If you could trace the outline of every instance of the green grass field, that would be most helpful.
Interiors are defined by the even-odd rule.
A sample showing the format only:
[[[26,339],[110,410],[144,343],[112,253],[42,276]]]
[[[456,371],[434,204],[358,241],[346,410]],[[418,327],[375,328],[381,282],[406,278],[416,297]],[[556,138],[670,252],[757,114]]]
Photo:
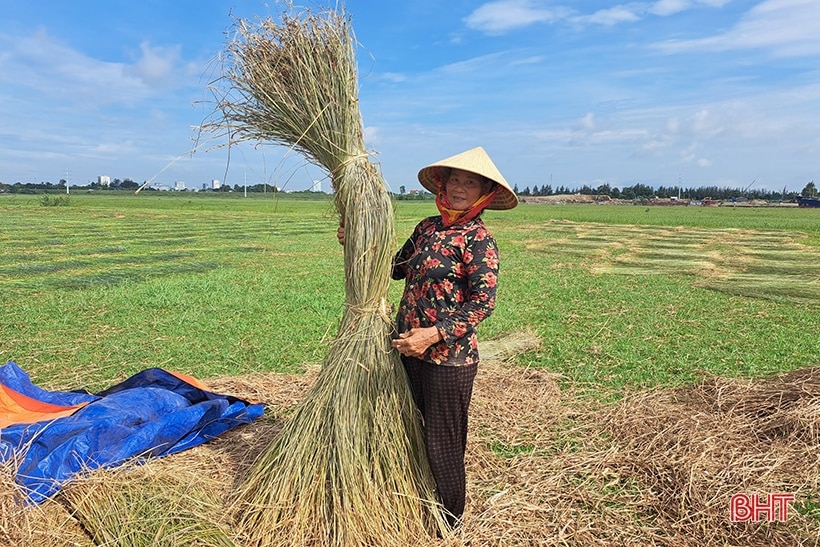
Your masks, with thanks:
[[[343,256],[334,235],[337,222],[331,199],[310,201],[279,196],[152,194],[73,195],[65,202],[44,203],[38,196],[0,195],[0,362],[13,359],[41,385],[63,389],[104,387],[146,367],[159,366],[205,378],[262,371],[293,371],[322,361],[343,307]],[[639,387],[688,383],[705,374],[753,377],[820,364],[820,210],[786,208],[729,208],[523,205],[514,210],[484,214],[501,250],[501,276],[496,313],[481,326],[482,339],[531,328],[544,343],[541,350],[518,357],[521,364],[562,373],[566,381],[600,396]],[[432,202],[396,202],[397,234],[404,239],[420,218],[436,213]],[[394,282],[390,297],[397,303],[402,286]]]

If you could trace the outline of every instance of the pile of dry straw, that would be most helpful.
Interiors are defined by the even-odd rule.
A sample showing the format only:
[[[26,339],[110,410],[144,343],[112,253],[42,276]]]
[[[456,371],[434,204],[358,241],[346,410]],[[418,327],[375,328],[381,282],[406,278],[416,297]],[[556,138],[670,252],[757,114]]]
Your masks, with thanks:
[[[525,333],[488,343],[475,388],[468,452],[468,505],[462,530],[443,541],[419,540],[414,545],[644,545],[695,546],[732,545],[820,545],[820,510],[820,368],[809,368],[755,382],[714,378],[690,387],[639,392],[613,404],[596,403],[559,388],[559,378],[543,370],[524,369],[498,359],[531,348],[538,341]],[[96,544],[115,545],[249,545],[226,513],[226,501],[248,472],[249,462],[267,449],[268,439],[278,434],[320,373],[315,369],[304,375],[259,374],[249,377],[213,379],[212,388],[272,402],[272,420],[241,427],[209,444],[137,468],[97,473],[78,482],[39,508],[24,510],[14,502],[15,490],[7,480],[0,492],[0,544],[43,546]],[[797,497],[786,522],[731,523],[729,497],[737,493],[792,492]]]

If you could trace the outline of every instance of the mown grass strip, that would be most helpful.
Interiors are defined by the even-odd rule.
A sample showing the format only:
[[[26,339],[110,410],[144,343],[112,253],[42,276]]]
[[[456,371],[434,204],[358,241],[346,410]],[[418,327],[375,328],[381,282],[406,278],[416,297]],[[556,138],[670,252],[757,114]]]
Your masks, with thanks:
[[[0,232],[0,360],[15,359],[38,380],[60,388],[104,385],[147,366],[161,365],[203,377],[268,370],[292,370],[320,362],[336,327],[343,300],[342,257],[328,203],[171,196],[131,199],[96,196],[76,200],[71,207],[48,208],[47,216],[36,202],[8,206],[9,199],[0,197],[5,222]],[[810,217],[791,209],[770,212],[711,210],[706,216],[684,207],[658,215],[635,208],[521,206],[506,216],[489,212],[486,221],[499,242],[502,264],[496,313],[482,324],[481,337],[488,338],[531,326],[544,342],[544,347],[521,358],[523,363],[552,370],[595,391],[688,382],[706,373],[754,376],[818,363],[820,352],[818,297],[818,247],[812,245]],[[432,203],[397,202],[398,237],[406,236],[420,218],[436,213]],[[397,303],[402,286],[392,284],[390,300]],[[588,222],[596,215],[619,223]],[[773,212],[781,215],[783,227],[775,228]]]

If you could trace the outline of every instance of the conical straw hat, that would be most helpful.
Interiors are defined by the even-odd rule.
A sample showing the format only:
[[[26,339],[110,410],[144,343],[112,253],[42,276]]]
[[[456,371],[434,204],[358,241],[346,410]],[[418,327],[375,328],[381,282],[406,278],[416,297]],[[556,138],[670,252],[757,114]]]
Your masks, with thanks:
[[[455,168],[469,171],[485,177],[499,184],[499,190],[492,202],[485,208],[489,209],[502,210],[515,208],[518,203],[518,198],[483,148],[480,146],[434,163],[421,169],[418,174],[419,181],[426,189],[436,195],[440,189],[437,180],[446,181],[450,169]]]

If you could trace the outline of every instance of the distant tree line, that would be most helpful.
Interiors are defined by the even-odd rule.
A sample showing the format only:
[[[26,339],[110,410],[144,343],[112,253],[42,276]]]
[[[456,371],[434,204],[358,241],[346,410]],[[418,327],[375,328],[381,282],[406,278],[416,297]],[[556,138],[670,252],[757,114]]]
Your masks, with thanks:
[[[35,194],[46,192],[66,191],[66,179],[61,179],[56,185],[50,182],[30,183],[21,183],[7,184],[0,181],[0,193]],[[146,183],[138,183],[129,178],[121,180],[113,179],[110,184],[101,184],[95,181],[83,186],[77,185],[71,185],[71,191],[93,190],[91,191],[106,190],[117,191],[121,190],[134,191]],[[207,188],[197,189],[197,191],[224,193],[228,192],[273,193],[280,191],[275,185],[261,183],[253,185],[248,185],[246,190],[244,186],[237,184],[232,185],[223,184],[217,189]],[[143,191],[158,191],[157,187],[147,186]],[[294,193],[316,193],[309,190]],[[169,190],[176,190],[174,187]]]
[[[7,184],[0,181],[0,192],[23,194],[34,194],[51,191],[65,191],[67,183],[65,179],[60,179],[59,183],[55,184],[50,182],[30,183],[17,182],[13,184]],[[80,190],[135,190],[141,185],[129,178],[123,180],[117,179],[113,179],[110,185],[102,185],[96,182],[90,183],[84,186],[72,186],[73,189]]]
[[[800,192],[787,192],[748,188],[742,189],[712,186],[691,187],[671,186],[660,186],[656,188],[640,183],[622,188],[612,187],[607,183],[594,188],[585,184],[579,188],[570,188],[562,185],[555,188],[548,184],[542,186],[536,185],[519,189],[517,185],[513,189],[519,196],[546,196],[570,194],[605,196],[613,199],[636,200],[644,200],[656,198],[678,198],[692,200],[700,200],[709,199],[725,201],[743,198],[748,199],[772,201],[793,201],[798,195],[809,196],[816,196],[818,192],[814,182],[810,181]],[[56,184],[49,182],[8,184],[0,182],[0,193],[33,194],[66,189],[66,181],[62,179]],[[142,185],[126,177],[122,180],[114,178],[108,186],[93,182],[85,186],[72,186],[77,190],[135,190]],[[224,192],[274,193],[278,191],[277,187],[266,184],[258,184],[245,187],[237,184],[231,186],[226,184],[217,189],[207,191]],[[429,199],[433,197],[429,192],[421,192],[407,193],[402,185],[396,197],[400,199]],[[300,193],[311,194],[316,193],[306,190]]]
[[[608,184],[601,185],[595,188],[585,185],[578,188],[570,188],[563,186],[559,186],[555,189],[550,185],[527,187],[521,190],[515,185],[514,190],[519,196],[546,196],[572,194],[606,196],[613,199],[636,200],[643,200],[657,198],[677,198],[693,200],[699,200],[710,199],[724,201],[743,198],[748,199],[772,201],[792,201],[799,195],[809,196],[816,195],[817,191],[813,181],[807,184],[801,192],[776,191],[748,188],[743,190],[734,188],[711,186],[692,187],[668,186],[660,186],[656,188],[640,183],[622,188],[612,187]]]

